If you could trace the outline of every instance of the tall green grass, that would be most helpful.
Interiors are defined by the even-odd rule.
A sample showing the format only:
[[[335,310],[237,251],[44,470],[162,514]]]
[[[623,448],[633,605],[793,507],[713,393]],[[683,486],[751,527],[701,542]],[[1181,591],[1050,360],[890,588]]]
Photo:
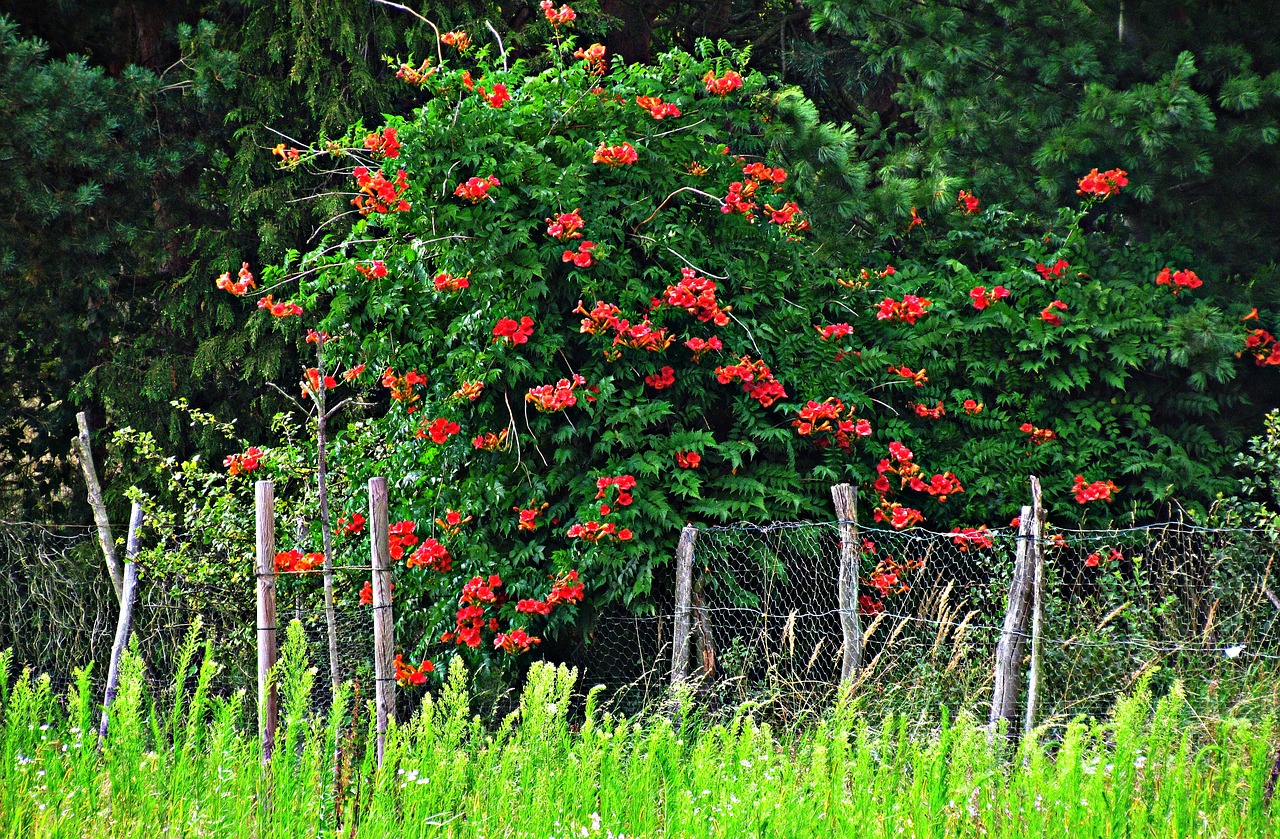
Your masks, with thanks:
[[[747,710],[721,722],[701,721],[689,705],[633,720],[600,712],[593,691],[583,713],[573,705],[574,673],[563,668],[534,666],[516,711],[498,721],[473,716],[464,667],[455,659],[442,689],[411,720],[391,731],[383,770],[374,769],[370,712],[341,691],[324,719],[310,713],[311,682],[301,629],[291,627],[278,672],[282,712],[276,751],[265,767],[244,697],[213,698],[208,689],[217,667],[208,645],[183,650],[186,662],[199,661],[193,689],[148,696],[138,655],[125,656],[121,688],[101,750],[97,741],[98,703],[82,670],[65,696],[54,696],[49,679],[24,672],[11,681],[9,655],[0,655],[0,837],[386,837],[648,837],[1098,837],[1275,836],[1280,828],[1280,807],[1263,803],[1272,755],[1273,722],[1196,720],[1177,688],[1156,702],[1143,688],[1122,701],[1107,721],[1073,723],[1055,743],[1029,741],[1015,749],[967,717],[923,726],[915,719],[866,720],[849,705],[837,705],[804,732],[779,732],[754,721]],[[333,756],[344,756],[336,778]]]

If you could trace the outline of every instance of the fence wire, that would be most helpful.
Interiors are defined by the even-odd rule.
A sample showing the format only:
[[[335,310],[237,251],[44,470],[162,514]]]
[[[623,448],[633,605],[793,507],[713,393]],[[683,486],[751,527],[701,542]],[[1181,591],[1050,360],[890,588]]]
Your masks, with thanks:
[[[1204,529],[1177,522],[1137,528],[1082,531],[1050,529],[1041,543],[1044,573],[1038,720],[1053,725],[1079,714],[1104,715],[1119,695],[1145,680],[1161,691],[1179,679],[1199,709],[1259,716],[1280,708],[1280,600],[1272,573],[1279,545],[1267,531]],[[844,650],[838,594],[840,535],[838,523],[781,523],[772,525],[703,528],[696,541],[691,616],[691,671],[697,703],[709,710],[755,703],[790,721],[826,708],[839,681]],[[996,648],[1003,628],[1019,538],[1010,528],[966,534],[863,528],[857,534],[858,607],[864,650],[855,690],[870,712],[945,707],[985,717],[992,697]],[[0,522],[0,648],[13,647],[16,659],[51,675],[56,690],[66,690],[75,668],[96,660],[95,679],[104,678],[119,610],[92,529]],[[220,559],[243,566],[243,574],[219,582],[143,571],[133,629],[154,690],[163,692],[193,675],[173,673],[181,643],[197,623],[221,666],[213,688],[224,693],[246,688],[253,702],[257,643],[251,556]],[[584,616],[578,635],[543,652],[579,668],[583,692],[600,683],[609,706],[623,714],[653,707],[669,694],[676,609],[671,585],[661,576],[647,614],[634,614],[617,604]],[[359,598],[372,569],[354,564],[335,569],[335,625],[340,679],[357,681],[361,697],[374,694],[372,607]],[[320,572],[314,571],[277,576],[278,624],[300,621],[317,674],[314,700],[323,707],[329,702],[329,647]],[[1025,701],[1029,638],[1024,650],[1021,706]],[[419,692],[402,692],[402,716]]]
[[[1117,695],[1145,680],[1159,690],[1180,679],[1201,708],[1264,713],[1276,707],[1280,652],[1277,634],[1280,606],[1271,578],[1277,544],[1262,531],[1207,529],[1178,522],[1143,527],[1100,531],[1050,530],[1041,544],[1045,563],[1038,720],[1051,722],[1107,712]],[[709,703],[753,701],[768,704],[787,717],[828,703],[839,678],[843,649],[838,596],[840,537],[837,523],[781,523],[768,526],[718,527],[701,530],[697,542],[692,617],[693,668]],[[1018,541],[1016,530],[955,533],[859,528],[857,552],[859,571],[857,606],[864,644],[862,664],[855,683],[864,703],[891,711],[945,706],[986,716],[993,687],[996,648],[1003,629]],[[1032,649],[1028,638],[1020,668],[1024,671]]]

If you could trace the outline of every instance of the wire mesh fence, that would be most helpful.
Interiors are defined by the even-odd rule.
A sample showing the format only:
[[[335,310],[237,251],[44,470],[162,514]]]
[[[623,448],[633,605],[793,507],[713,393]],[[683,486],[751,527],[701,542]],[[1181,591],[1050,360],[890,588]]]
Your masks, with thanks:
[[[1039,542],[1045,564],[1038,720],[1052,724],[1080,714],[1103,715],[1119,695],[1145,680],[1162,689],[1180,679],[1199,708],[1239,714],[1272,713],[1280,700],[1280,602],[1272,578],[1278,544],[1268,531],[1209,529],[1176,522],[1117,530],[1049,530]],[[844,644],[839,593],[840,526],[833,522],[711,527],[698,531],[689,604],[690,672],[696,702],[709,709],[753,703],[788,721],[825,708],[840,682]],[[855,601],[864,649],[853,687],[869,711],[935,708],[941,705],[985,717],[992,697],[996,651],[1003,630],[1019,536],[1011,529],[943,533],[860,527],[854,554],[859,580]],[[118,608],[92,530],[4,522],[0,527],[0,647],[14,647],[15,658],[51,675],[56,690],[65,690],[75,667],[97,660],[101,679],[113,638]],[[186,676],[172,672],[183,641],[197,623],[221,666],[213,689],[254,693],[257,638],[250,556],[238,582],[212,582],[168,574],[143,574],[133,628],[155,690],[170,690]],[[545,651],[580,669],[582,690],[604,684],[606,702],[623,714],[653,707],[669,695],[677,608],[671,588],[661,584],[645,615],[614,605],[584,619],[578,635]],[[334,625],[339,679],[356,681],[363,698],[374,695],[373,609],[360,595],[372,567],[353,564],[335,569]],[[300,621],[317,674],[314,701],[329,704],[330,643],[318,570],[277,575],[277,623]],[[1017,665],[1025,672],[1030,643]]]
[[[1239,713],[1274,710],[1280,673],[1280,598],[1270,588],[1277,543],[1263,531],[1207,529],[1176,522],[1137,528],[1090,531],[1050,530],[1039,543],[1045,559],[1039,722],[1065,721],[1078,714],[1100,715],[1142,679],[1160,688],[1180,679],[1199,704]],[[856,552],[860,583],[856,602],[865,649],[854,684],[867,704],[896,710],[944,706],[985,716],[992,695],[997,645],[1003,630],[1017,545],[1016,530],[941,532],[861,528]],[[837,683],[844,643],[838,620],[839,531],[836,524],[784,523],[767,526],[707,528],[699,533],[693,599],[693,662],[702,690],[710,701],[754,701],[772,704],[783,714],[795,714],[828,702]]]

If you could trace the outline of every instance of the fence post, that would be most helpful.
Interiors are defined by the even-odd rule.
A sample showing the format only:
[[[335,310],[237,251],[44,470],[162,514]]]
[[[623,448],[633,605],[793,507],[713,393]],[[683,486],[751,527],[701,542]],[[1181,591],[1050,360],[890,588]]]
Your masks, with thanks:
[[[376,738],[377,765],[381,768],[385,747],[385,738],[389,719],[395,719],[395,678],[393,657],[394,647],[389,536],[388,492],[385,477],[374,477],[369,480],[370,513],[369,518],[371,542],[375,672]]]
[[[115,637],[112,649],[107,681],[104,694],[103,709],[99,731],[99,748],[103,744],[108,732],[110,707],[118,691],[121,660],[128,645],[137,596],[138,574],[135,560],[138,550],[139,533],[143,517],[142,505],[136,501],[132,505],[126,544],[126,563],[123,571],[122,592],[120,600],[120,610]]]
[[[835,485],[830,490],[838,521],[840,540],[840,549],[838,587],[838,604],[844,651],[841,669],[841,682],[845,684],[855,677],[862,664],[863,641],[858,608],[859,569],[858,564],[859,550],[856,517],[856,488],[848,483]]]
[[[692,578],[695,542],[697,537],[697,529],[692,525],[687,523],[681,532],[677,550],[674,630],[670,685],[674,688],[688,679],[689,645],[691,625]]]
[[[275,586],[274,484],[268,480],[258,480],[255,486],[256,541],[256,584],[258,663],[258,711],[263,763],[269,762],[273,750],[278,719],[277,690],[272,671],[277,661],[277,622]]]
[[[1045,518],[1041,502],[1041,488],[1037,476],[1030,476],[1033,528],[1030,542],[1033,547],[1034,570],[1032,592],[1032,606],[1031,657],[1024,734],[1029,735],[1034,728],[1042,670],[1043,581],[1044,575],[1044,554],[1043,545]]]
[[[89,427],[86,414],[80,411],[76,416],[80,434],[73,441],[79,450],[81,463],[87,485],[87,499],[94,514],[101,547],[117,599],[123,604],[124,596],[123,585],[123,573],[118,562],[105,504],[103,500],[101,486],[97,476],[91,448]]]
[[[1033,507],[1024,505],[1021,509],[1016,548],[1016,558],[1003,627],[998,643],[996,653],[993,694],[988,722],[993,733],[1001,720],[1006,720],[1011,735],[1016,723],[1021,668],[1027,630],[1028,614],[1031,599],[1033,570]]]

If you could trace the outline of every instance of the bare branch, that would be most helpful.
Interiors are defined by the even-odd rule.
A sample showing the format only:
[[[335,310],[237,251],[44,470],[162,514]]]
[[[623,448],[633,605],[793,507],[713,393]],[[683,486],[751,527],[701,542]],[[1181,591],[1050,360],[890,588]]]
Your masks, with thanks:
[[[438,58],[440,64],[443,65],[443,56],[439,29],[434,23],[422,15],[407,6],[387,0],[371,0],[375,3],[398,9],[409,13],[416,17],[423,22],[430,26],[435,33]]]
[[[502,59],[504,72],[509,70],[507,55],[501,36],[486,18],[485,25],[494,36],[498,43],[500,54]]]

